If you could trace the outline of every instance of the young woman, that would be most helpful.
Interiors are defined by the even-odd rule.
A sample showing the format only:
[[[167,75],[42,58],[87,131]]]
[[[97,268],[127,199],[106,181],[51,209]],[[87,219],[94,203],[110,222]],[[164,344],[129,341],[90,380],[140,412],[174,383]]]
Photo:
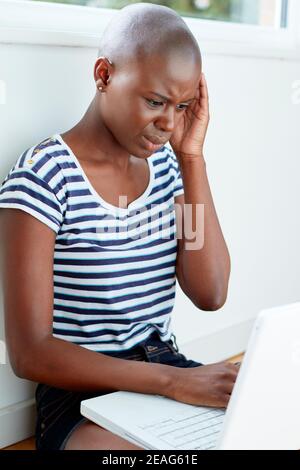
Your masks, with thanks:
[[[195,39],[180,16],[169,8],[147,4],[136,4],[122,9],[106,28],[94,68],[96,93],[84,116],[73,128],[62,134],[55,134],[22,153],[2,184],[0,195],[2,272],[8,351],[14,371],[19,376],[39,383],[36,391],[37,413],[36,440],[38,449],[138,449],[134,445],[90,422],[80,415],[80,401],[89,397],[120,390],[162,395],[184,403],[222,407],[227,405],[239,366],[224,362],[206,366],[188,359],[178,351],[170,326],[177,277],[183,291],[200,310],[218,310],[226,300],[230,270],[230,259],[214,207],[207,177],[203,149],[209,118],[207,85],[202,70],[200,50]],[[203,225],[197,219],[197,207],[204,207],[204,244]],[[193,237],[186,237],[186,223],[192,225]],[[190,219],[182,210],[185,204],[191,208]]]

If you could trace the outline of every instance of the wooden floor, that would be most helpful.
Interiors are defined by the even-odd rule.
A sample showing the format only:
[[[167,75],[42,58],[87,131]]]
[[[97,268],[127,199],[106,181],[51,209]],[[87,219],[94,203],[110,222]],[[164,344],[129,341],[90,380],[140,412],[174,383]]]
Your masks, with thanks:
[[[36,450],[35,447],[35,438],[33,437],[28,439],[27,439],[13,445],[5,448],[1,450]]]
[[[30,438],[3,449],[1,450],[35,450],[35,438],[33,437],[31,438]],[[237,362],[242,360],[243,355],[241,354],[230,359],[230,362]]]
[[[231,362],[241,362],[244,355],[245,354],[240,354],[236,356],[235,356],[228,360]]]

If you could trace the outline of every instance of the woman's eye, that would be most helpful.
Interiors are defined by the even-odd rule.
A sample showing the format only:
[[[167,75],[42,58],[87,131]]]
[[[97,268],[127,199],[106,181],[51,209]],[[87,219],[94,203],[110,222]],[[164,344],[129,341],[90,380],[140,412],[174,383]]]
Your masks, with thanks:
[[[158,102],[154,100],[148,99],[147,98],[147,102],[151,105],[149,106],[156,107],[158,106],[156,105],[160,105],[164,104],[162,102]],[[184,110],[188,108],[188,105],[178,105],[180,106],[184,106],[178,109],[183,110]]]
[[[180,105],[178,106],[182,106],[184,107],[178,109],[183,110],[184,110],[188,108],[188,105]]]
[[[159,102],[149,99],[147,99],[148,103],[152,106],[156,107],[156,105],[159,105],[164,103]]]

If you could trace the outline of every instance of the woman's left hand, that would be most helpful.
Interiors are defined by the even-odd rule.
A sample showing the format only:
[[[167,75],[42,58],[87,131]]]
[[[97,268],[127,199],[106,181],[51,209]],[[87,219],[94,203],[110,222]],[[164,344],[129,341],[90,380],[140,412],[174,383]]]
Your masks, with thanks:
[[[182,160],[186,157],[199,158],[203,156],[203,148],[209,121],[209,102],[207,84],[204,74],[202,72],[195,98],[195,99],[183,114],[182,118],[175,129],[169,142],[177,157]]]

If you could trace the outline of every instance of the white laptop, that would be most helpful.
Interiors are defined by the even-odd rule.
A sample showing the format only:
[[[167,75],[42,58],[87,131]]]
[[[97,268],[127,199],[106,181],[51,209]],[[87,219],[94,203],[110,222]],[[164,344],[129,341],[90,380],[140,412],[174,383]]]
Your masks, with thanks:
[[[153,395],[122,391],[112,393],[86,400],[81,402],[81,414],[92,421],[142,448],[149,450],[176,450],[233,449],[258,450],[265,449],[300,450],[300,302],[261,311],[255,321],[250,340],[227,409],[205,407],[190,405],[157,395]]]

